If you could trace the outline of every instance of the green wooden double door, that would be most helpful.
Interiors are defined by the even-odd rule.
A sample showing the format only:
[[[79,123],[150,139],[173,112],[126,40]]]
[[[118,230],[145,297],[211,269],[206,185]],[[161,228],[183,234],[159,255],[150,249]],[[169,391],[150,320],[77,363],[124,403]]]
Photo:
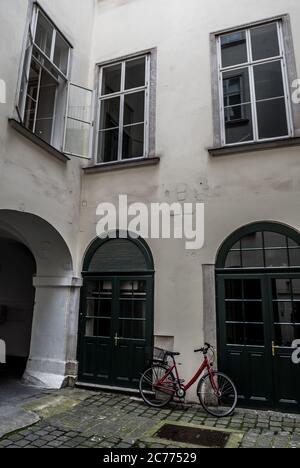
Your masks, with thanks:
[[[89,276],[84,278],[84,282],[81,300],[81,307],[79,329],[79,345],[78,349],[79,371],[79,381],[86,383],[91,383],[113,387],[137,388],[140,374],[144,371],[153,339],[153,276],[125,276]]]
[[[292,274],[267,274],[245,274],[240,275],[228,274],[221,274],[217,275],[219,354],[219,368],[230,375],[237,385],[241,405],[279,409],[300,412],[300,364],[296,365],[292,361],[292,345],[293,341],[300,338],[300,275]]]

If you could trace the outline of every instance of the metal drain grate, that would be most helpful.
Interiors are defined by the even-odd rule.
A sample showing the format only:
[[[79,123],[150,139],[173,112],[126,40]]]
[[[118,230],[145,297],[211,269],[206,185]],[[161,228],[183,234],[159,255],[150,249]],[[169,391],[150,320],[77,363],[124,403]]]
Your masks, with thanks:
[[[168,424],[164,424],[156,433],[154,437],[161,439],[169,440],[175,442],[199,446],[211,448],[225,448],[230,438],[230,434],[225,432],[220,431],[216,431],[212,429],[197,428]]]

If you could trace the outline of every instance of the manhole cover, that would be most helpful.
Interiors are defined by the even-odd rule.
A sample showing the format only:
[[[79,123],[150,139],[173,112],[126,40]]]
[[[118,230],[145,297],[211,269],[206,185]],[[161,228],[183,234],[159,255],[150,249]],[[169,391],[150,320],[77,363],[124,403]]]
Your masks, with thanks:
[[[157,433],[156,431],[155,437],[181,443],[196,445],[204,447],[215,448],[225,448],[228,442],[230,437],[230,433],[219,431],[215,431],[211,429],[198,428],[168,424],[164,424]]]

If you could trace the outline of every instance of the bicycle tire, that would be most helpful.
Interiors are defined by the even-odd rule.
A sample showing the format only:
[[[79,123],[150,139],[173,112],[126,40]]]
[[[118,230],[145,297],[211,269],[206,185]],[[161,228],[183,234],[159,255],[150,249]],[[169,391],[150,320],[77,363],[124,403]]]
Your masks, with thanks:
[[[216,395],[215,391],[213,390],[209,374],[204,375],[199,381],[197,388],[197,393],[201,404],[204,410],[209,414],[215,417],[220,418],[227,417],[233,414],[237,404],[238,397],[235,385],[229,377],[221,372],[213,371],[212,373],[213,377],[218,379],[222,387],[221,389],[223,393],[222,395]]]
[[[175,384],[172,391],[168,386],[168,392],[159,392],[158,390],[154,391],[153,388],[153,374],[155,377],[155,379],[160,378],[168,371],[168,367],[160,364],[154,364],[144,372],[141,377],[139,383],[139,389],[141,397],[148,406],[158,408],[162,408],[166,406],[173,400],[175,393]],[[169,375],[169,377],[172,381],[172,386],[176,380],[172,371]]]

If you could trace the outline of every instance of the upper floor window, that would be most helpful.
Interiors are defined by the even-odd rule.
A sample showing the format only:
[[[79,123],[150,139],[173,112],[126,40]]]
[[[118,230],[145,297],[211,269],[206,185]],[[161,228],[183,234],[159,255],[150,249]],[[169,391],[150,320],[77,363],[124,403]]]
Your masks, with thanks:
[[[66,91],[68,80],[71,46],[47,16],[39,7],[35,6],[28,36],[22,74],[18,108],[21,120],[24,126],[49,144],[61,148],[63,136],[63,128],[64,110],[66,102]]]
[[[262,141],[292,136],[292,123],[282,32],[281,21],[264,24],[218,36],[218,57],[221,109],[221,136],[223,145],[228,145]]]
[[[97,134],[97,163],[113,162],[146,157],[148,153],[148,130],[150,63],[150,55],[139,56],[108,65],[102,66],[100,70],[99,105],[99,116]]]

